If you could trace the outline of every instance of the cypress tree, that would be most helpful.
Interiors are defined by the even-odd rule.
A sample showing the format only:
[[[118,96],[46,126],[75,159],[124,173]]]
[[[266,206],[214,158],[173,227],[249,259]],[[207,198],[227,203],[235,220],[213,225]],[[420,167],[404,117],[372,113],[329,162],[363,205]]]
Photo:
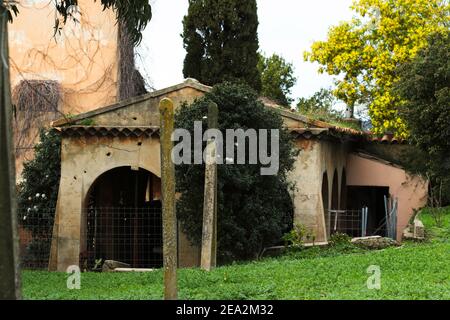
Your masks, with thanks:
[[[244,82],[259,92],[261,88],[261,78],[257,67],[259,43],[257,31],[258,21],[256,0],[190,0],[188,13],[184,18],[183,22],[184,30],[182,35],[184,42],[184,46],[187,52],[184,63],[184,76],[194,78],[207,85],[213,85],[226,81],[234,81],[239,80]]]

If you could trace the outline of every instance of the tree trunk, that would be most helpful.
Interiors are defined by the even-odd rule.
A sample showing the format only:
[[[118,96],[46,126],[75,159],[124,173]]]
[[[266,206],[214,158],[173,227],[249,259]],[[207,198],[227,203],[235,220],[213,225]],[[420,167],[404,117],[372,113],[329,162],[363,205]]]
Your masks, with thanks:
[[[19,270],[16,204],[15,193],[15,165],[12,134],[12,111],[10,87],[9,74],[9,61],[7,29],[7,19],[6,10],[3,6],[3,0],[0,0],[0,88],[1,91],[0,96],[0,299],[20,299],[20,275]]]

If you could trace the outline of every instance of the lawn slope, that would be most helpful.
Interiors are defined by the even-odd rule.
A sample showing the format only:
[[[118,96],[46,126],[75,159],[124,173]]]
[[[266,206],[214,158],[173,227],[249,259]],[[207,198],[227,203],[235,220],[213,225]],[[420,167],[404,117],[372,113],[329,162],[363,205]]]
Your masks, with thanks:
[[[450,243],[434,243],[418,245],[411,244],[400,248],[391,248],[386,250],[329,257],[296,258],[294,256],[236,265],[219,268],[210,273],[199,270],[179,270],[179,295],[181,299],[450,299]],[[67,274],[57,273],[23,271],[23,294],[26,299],[162,299],[162,275],[160,271],[152,273],[82,273],[81,278],[81,290],[67,290],[66,285]],[[367,270],[372,264],[381,267],[381,290],[368,290],[366,283],[369,276]]]

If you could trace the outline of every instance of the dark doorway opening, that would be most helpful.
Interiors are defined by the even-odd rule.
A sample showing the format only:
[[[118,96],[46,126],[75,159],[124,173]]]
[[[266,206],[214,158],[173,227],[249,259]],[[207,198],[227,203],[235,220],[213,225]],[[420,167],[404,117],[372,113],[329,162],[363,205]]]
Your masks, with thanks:
[[[325,218],[325,226],[326,230],[325,231],[327,236],[331,235],[330,234],[330,226],[329,205],[329,189],[328,176],[326,171],[323,175],[322,180],[322,191],[321,189],[322,197],[323,207]]]
[[[148,171],[141,169],[134,170],[130,167],[121,167],[107,172],[100,176],[96,181],[88,194],[85,211],[85,248],[81,249],[80,265],[92,268],[101,260],[113,260],[126,263],[135,268],[161,268],[163,263],[162,244],[162,208],[160,198],[160,179]]]
[[[386,225],[385,227],[386,215],[384,201],[384,196],[389,197],[389,187],[352,186],[347,186],[347,208],[350,210],[360,210],[365,207],[368,207],[367,235],[375,235],[386,236]]]

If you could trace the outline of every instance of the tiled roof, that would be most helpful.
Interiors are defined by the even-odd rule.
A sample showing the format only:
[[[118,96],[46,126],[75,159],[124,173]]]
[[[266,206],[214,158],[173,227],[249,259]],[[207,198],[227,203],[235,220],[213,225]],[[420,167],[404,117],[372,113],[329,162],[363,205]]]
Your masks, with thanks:
[[[300,113],[290,111],[285,107],[281,106],[271,99],[265,97],[261,97],[260,100],[265,105],[274,109],[280,113],[284,117],[304,123],[309,127],[307,128],[298,128],[290,129],[291,132],[298,137],[302,137],[310,140],[312,137],[316,137],[320,138],[326,135],[331,135],[337,137],[342,137],[346,136],[352,139],[362,139],[368,142],[387,144],[405,144],[408,142],[404,139],[400,139],[390,134],[387,134],[380,138],[369,132],[331,124],[323,121],[313,119],[304,115],[298,114]]]
[[[125,137],[151,137],[154,135],[159,135],[159,127],[121,127],[113,126],[115,127],[99,126],[69,126],[65,127],[54,128],[58,131],[64,136],[76,137],[87,136],[102,136]]]
[[[372,142],[376,143],[387,144],[406,144],[407,142],[408,141],[404,139],[400,139],[392,135],[387,134],[380,138],[373,135],[371,135],[369,140]]]
[[[265,97],[261,97],[260,100],[265,106],[275,109],[277,111],[284,117],[301,122],[302,122],[311,127],[319,128],[323,128],[330,129],[330,131],[337,132],[349,135],[359,136],[363,136],[368,134],[362,131],[350,128],[338,126],[322,121],[314,119],[298,113],[289,111],[287,108],[280,105],[270,99]]]
[[[71,136],[84,136],[88,135],[95,136],[151,136],[155,134],[159,134],[159,128],[155,127],[105,126],[92,126],[70,125],[78,121],[90,118],[97,115],[117,110],[151,98],[156,98],[168,93],[188,87],[193,88],[206,93],[212,88],[202,84],[194,79],[186,79],[183,83],[163,89],[149,93],[139,97],[133,98],[108,106],[100,108],[69,118],[63,118],[52,123],[53,127],[64,135]],[[387,135],[382,138],[377,138],[369,132],[365,132],[345,127],[335,125],[322,121],[313,119],[295,112],[291,112],[286,108],[281,106],[274,101],[262,96],[259,100],[266,106],[275,110],[281,114],[281,116],[302,123],[300,128],[290,128],[291,133],[296,136],[310,139],[314,137],[321,138],[326,136],[343,139],[357,140],[361,139],[371,142],[387,144],[402,144],[407,141],[396,139],[391,135]]]
[[[300,138],[301,137],[306,139],[310,139],[315,137],[319,138],[326,135],[329,131],[329,129],[325,128],[293,128],[295,129],[290,129],[291,134],[296,138]]]

